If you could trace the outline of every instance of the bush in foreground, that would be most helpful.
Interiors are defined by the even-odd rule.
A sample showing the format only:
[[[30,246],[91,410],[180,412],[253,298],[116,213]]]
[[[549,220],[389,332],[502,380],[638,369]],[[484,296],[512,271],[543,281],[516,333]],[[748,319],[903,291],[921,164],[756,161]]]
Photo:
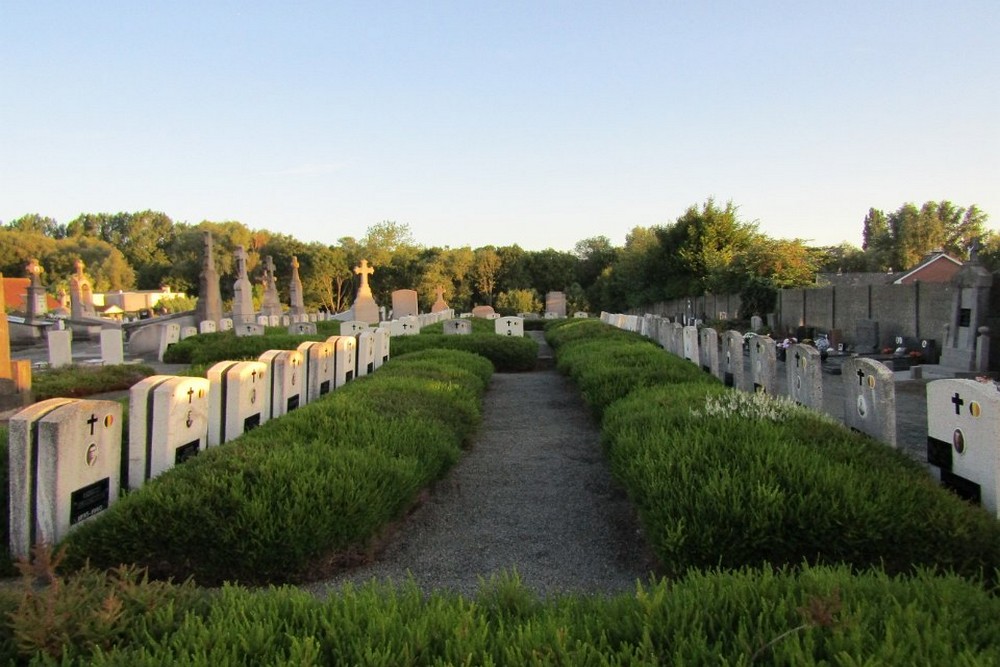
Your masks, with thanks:
[[[120,365],[90,366],[75,365],[41,371],[34,374],[32,380],[32,389],[36,402],[56,397],[75,398],[86,397],[94,394],[127,389],[141,380],[156,373],[152,367],[139,364],[122,364]]]
[[[98,567],[112,567],[122,563],[141,565],[157,578],[194,576],[204,586],[229,581],[268,583],[299,579],[309,568],[321,567],[334,554],[363,549],[378,532],[411,505],[418,492],[451,466],[479,423],[479,401],[490,364],[481,358],[455,351],[432,352],[436,370],[421,370],[429,356],[393,359],[375,374],[353,382],[315,402],[260,427],[223,446],[212,448],[124,497],[95,520],[81,525],[66,538],[67,564],[78,568],[86,559]]]
[[[428,349],[443,349],[458,350],[474,353],[484,357],[490,361],[497,372],[515,372],[530,371],[534,369],[537,361],[538,345],[533,339],[526,337],[514,337],[500,336],[493,333],[481,335],[450,335],[422,333],[416,336],[396,336],[391,339],[392,356]]]

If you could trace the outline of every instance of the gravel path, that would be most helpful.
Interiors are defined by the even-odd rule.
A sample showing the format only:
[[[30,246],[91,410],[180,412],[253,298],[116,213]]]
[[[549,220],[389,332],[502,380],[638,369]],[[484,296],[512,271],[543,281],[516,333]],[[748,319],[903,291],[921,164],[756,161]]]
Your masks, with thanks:
[[[484,420],[476,442],[425,503],[407,518],[376,562],[307,588],[318,593],[347,581],[359,583],[372,579],[402,581],[411,575],[425,592],[439,587],[467,594],[475,593],[480,579],[500,571],[517,571],[525,585],[542,594],[565,592],[634,592],[637,579],[646,579],[652,564],[626,495],[612,480],[600,445],[598,429],[571,384],[553,369],[517,374],[495,374],[485,398]]]

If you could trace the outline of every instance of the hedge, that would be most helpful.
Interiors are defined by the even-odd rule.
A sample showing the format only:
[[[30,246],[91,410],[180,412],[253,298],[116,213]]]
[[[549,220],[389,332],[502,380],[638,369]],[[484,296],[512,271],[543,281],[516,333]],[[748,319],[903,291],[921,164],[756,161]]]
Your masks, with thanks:
[[[273,420],[223,446],[210,449],[125,496],[95,520],[82,524],[64,539],[69,567],[79,567],[87,560],[101,568],[126,563],[147,567],[154,578],[194,578],[203,586],[227,581],[266,583],[296,580],[312,567],[322,567],[332,553],[363,549],[382,527],[402,515],[421,489],[439,477],[455,462],[480,422],[479,400],[491,367],[484,359],[457,351],[437,351],[400,357],[385,364],[379,372],[356,381],[281,418]]]
[[[532,338],[499,336],[493,333],[481,335],[450,335],[422,333],[416,336],[396,336],[391,339],[391,351],[393,356],[428,349],[449,349],[470,352],[483,356],[490,361],[497,372],[513,372],[532,371],[536,365],[539,345]]]

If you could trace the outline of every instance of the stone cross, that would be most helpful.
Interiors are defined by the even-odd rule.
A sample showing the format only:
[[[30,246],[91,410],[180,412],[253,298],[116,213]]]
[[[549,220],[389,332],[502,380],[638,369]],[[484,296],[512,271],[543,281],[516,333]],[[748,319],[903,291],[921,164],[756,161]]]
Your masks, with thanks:
[[[81,258],[77,258],[74,264],[76,271],[76,275],[78,279],[83,280],[84,278],[83,269],[84,271],[84,263]]]
[[[439,300],[443,300],[444,292],[444,288],[441,286],[437,286],[435,289],[436,296],[436,300],[441,301]]]
[[[248,257],[246,252],[241,245],[236,247],[234,254],[237,266],[237,277],[240,279],[248,279],[247,270],[247,263]]]
[[[30,276],[32,286],[40,286],[40,276],[44,271],[36,258],[31,258],[27,267],[27,271]]]
[[[368,283],[368,276],[374,273],[374,268],[368,266],[367,259],[362,259],[360,267],[355,267],[354,272],[361,276],[361,290],[370,289]]]

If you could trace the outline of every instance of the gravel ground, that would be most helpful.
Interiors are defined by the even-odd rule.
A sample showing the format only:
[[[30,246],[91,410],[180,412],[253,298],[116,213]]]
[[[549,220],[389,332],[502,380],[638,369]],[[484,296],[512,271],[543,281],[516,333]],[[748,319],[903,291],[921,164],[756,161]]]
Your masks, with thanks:
[[[316,594],[348,581],[359,583],[373,579],[402,581],[411,576],[423,590],[446,589],[466,594],[475,593],[480,579],[501,571],[517,571],[525,585],[543,595],[564,592],[607,593],[635,591],[636,581],[646,579],[653,564],[627,497],[610,476],[600,444],[598,429],[572,385],[553,369],[519,374],[495,374],[485,398],[484,421],[473,447],[436,488],[431,497],[404,522],[375,562],[325,582],[308,585]]]

